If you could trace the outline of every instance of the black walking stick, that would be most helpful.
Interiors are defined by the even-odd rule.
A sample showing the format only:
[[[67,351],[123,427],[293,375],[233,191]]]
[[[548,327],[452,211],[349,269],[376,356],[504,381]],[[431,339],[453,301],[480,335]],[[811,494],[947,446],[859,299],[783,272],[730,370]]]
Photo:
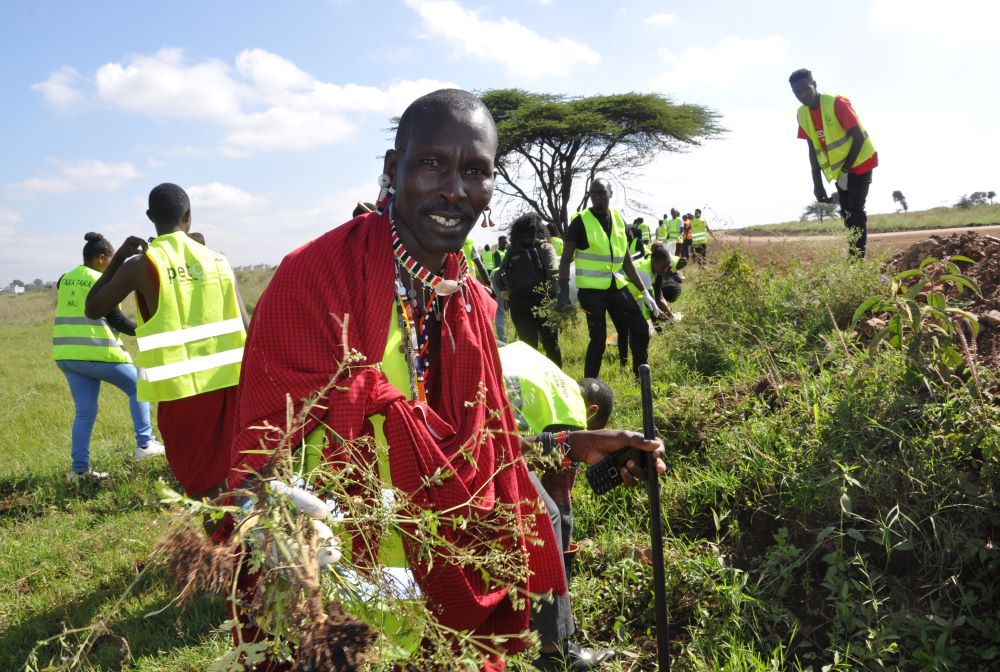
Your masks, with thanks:
[[[658,665],[659,672],[669,672],[670,667],[669,644],[669,627],[665,588],[665,575],[661,507],[659,484],[656,468],[656,453],[643,453],[650,512],[650,530],[652,553]],[[655,439],[651,382],[651,370],[648,364],[644,364],[639,367],[639,373],[643,414],[643,427],[644,439]]]

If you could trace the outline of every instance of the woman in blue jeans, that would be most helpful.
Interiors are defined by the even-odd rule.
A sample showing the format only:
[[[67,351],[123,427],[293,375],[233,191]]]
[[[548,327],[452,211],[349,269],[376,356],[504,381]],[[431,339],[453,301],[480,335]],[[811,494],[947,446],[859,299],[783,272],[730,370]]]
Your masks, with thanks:
[[[93,471],[90,466],[90,440],[98,409],[98,399],[102,380],[115,385],[129,397],[130,409],[136,439],[135,460],[165,452],[162,445],[152,438],[148,403],[136,399],[137,371],[118,334],[135,335],[135,324],[116,308],[99,320],[87,319],[84,313],[85,302],[91,287],[108,265],[116,250],[101,233],[86,233],[83,251],[83,264],[67,272],[59,279],[57,303],[53,329],[53,358],[66,377],[74,400],[75,416],[72,428],[72,469],[75,477],[106,478],[106,473]]]

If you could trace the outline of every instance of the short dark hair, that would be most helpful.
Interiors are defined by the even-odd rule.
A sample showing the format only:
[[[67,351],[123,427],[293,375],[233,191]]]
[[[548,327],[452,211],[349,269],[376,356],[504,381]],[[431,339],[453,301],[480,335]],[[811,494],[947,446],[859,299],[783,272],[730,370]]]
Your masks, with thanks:
[[[179,186],[172,183],[162,183],[151,190],[148,200],[149,207],[148,215],[158,229],[176,226],[191,209],[188,194]]]
[[[598,406],[594,424],[606,428],[612,412],[614,404],[614,393],[608,384],[599,378],[584,378],[579,383],[581,393],[587,406],[593,405]]]
[[[83,248],[83,260],[85,264],[103,254],[111,256],[114,250],[112,245],[102,234],[95,232],[87,232],[84,237],[86,242]]]
[[[664,261],[669,263],[670,257],[669,251],[667,249],[662,243],[656,242],[651,245],[651,261]]]
[[[401,152],[406,148],[415,126],[428,112],[444,108],[460,111],[484,111],[492,123],[493,118],[489,110],[479,97],[472,93],[461,89],[440,89],[417,98],[409,105],[400,117],[395,136],[394,147],[397,152]]]
[[[675,302],[679,297],[681,293],[681,287],[675,280],[671,279],[662,283],[660,290],[660,292],[664,299],[669,303]]]
[[[791,73],[788,80],[789,84],[793,84],[798,81],[805,79],[813,80],[813,76],[811,71],[805,68],[800,68]]]

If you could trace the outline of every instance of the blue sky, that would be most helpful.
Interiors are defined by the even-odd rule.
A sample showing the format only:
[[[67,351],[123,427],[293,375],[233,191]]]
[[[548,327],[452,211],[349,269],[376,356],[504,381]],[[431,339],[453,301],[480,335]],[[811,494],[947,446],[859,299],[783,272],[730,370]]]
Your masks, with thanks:
[[[357,199],[373,200],[383,152],[389,146],[388,121],[417,96],[446,84],[474,90],[508,87],[576,95],[653,91],[716,109],[729,133],[687,153],[665,155],[619,186],[613,204],[629,217],[702,207],[717,226],[741,226],[795,219],[812,198],[805,143],[795,138],[795,100],[786,82],[789,71],[811,67],[821,90],[850,96],[880,153],[868,211],[893,212],[892,189],[903,190],[913,210],[953,204],[963,193],[999,187],[996,66],[1000,61],[1000,3],[968,0],[844,0],[841,15],[791,2],[520,0],[475,4],[470,0],[358,0],[115,2],[36,1],[0,4],[3,157],[0,167],[0,287],[12,280],[53,279],[78,263],[85,231],[99,230],[117,245],[129,234],[151,235],[144,213],[147,191],[164,180],[184,185],[192,197],[194,227],[236,264],[277,263],[285,253],[345,220]],[[504,221],[516,213],[517,204],[495,203]],[[626,207],[624,192],[647,206],[644,213]],[[491,231],[476,228],[478,241],[489,242]]]

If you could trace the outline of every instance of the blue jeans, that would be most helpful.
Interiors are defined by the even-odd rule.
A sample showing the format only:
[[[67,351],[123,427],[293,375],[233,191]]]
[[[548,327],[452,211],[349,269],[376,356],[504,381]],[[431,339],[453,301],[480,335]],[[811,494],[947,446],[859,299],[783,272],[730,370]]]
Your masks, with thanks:
[[[57,360],[56,364],[66,377],[73,397],[76,412],[72,428],[72,469],[78,473],[84,473],[89,469],[90,440],[98,409],[98,403],[101,381],[109,382],[123,391],[129,398],[130,411],[136,438],[136,446],[145,447],[152,438],[149,407],[147,402],[138,401],[136,395],[137,371],[133,364],[76,360]]]

